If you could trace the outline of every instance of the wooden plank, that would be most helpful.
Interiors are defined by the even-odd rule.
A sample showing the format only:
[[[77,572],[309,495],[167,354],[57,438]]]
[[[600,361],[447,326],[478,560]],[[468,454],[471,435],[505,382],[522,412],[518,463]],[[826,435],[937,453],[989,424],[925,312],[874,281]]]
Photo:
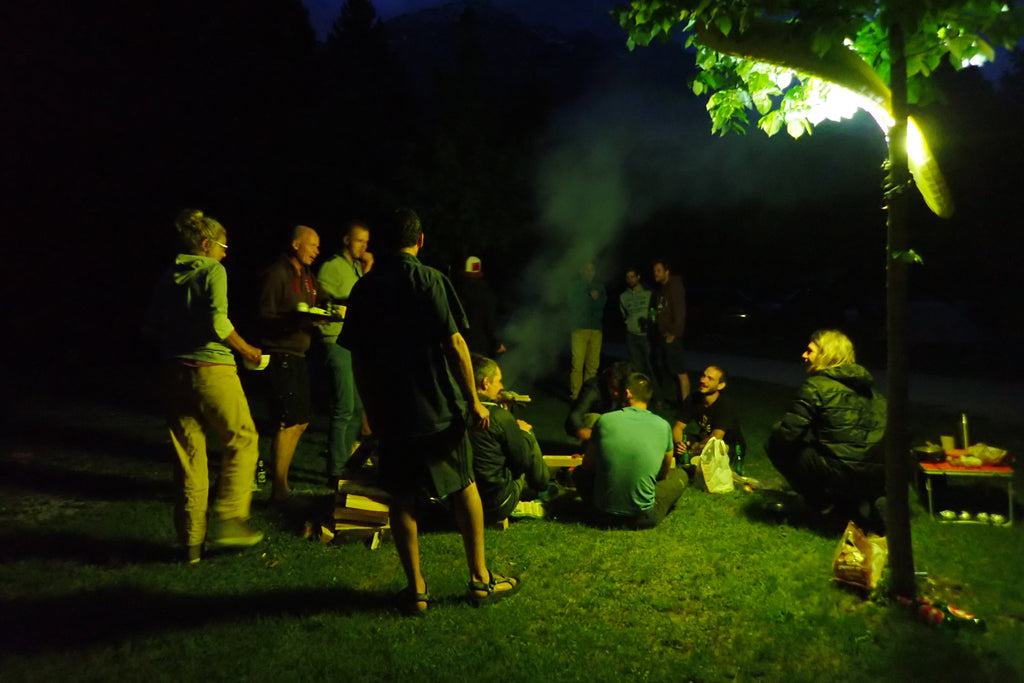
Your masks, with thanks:
[[[390,500],[390,495],[385,491],[364,480],[344,479],[338,480],[338,494],[345,494],[351,493],[382,501],[386,501]]]
[[[352,522],[373,524],[378,525],[384,525],[389,523],[389,512],[370,511],[344,507],[342,508],[336,508],[333,515],[335,520],[339,520]]]
[[[389,501],[353,493],[339,493],[336,498],[336,507],[342,507],[379,512],[388,512],[390,508]]]
[[[579,466],[582,462],[582,455],[544,455],[543,458],[546,464],[550,467],[557,467],[559,468]]]

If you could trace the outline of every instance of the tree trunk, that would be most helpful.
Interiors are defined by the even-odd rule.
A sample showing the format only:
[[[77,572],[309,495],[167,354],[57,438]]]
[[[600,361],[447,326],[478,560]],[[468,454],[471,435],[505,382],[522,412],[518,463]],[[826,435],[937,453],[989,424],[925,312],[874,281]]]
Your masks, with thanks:
[[[888,218],[887,225],[887,340],[888,402],[886,446],[886,489],[888,504],[887,530],[893,593],[911,598],[916,596],[915,576],[909,514],[908,492],[910,476],[908,421],[909,407],[909,370],[906,352],[906,334],[908,306],[908,263],[904,258],[909,247],[909,227],[908,212],[910,195],[906,140],[908,108],[907,101],[907,78],[902,27],[897,19],[890,27],[890,37],[892,112],[895,123],[889,134]]]

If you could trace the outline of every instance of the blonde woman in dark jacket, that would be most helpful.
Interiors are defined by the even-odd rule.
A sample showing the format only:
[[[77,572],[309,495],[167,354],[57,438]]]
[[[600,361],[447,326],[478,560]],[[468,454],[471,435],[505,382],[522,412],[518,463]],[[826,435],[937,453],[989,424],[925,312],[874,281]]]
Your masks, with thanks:
[[[794,490],[804,498],[810,508],[826,513],[836,510],[866,519],[872,514],[876,499],[884,494],[884,437],[886,426],[886,401],[873,387],[873,378],[869,371],[856,363],[853,344],[845,334],[836,330],[819,330],[813,334],[802,356],[809,376],[798,391],[793,405],[773,428],[767,449],[769,459]]]

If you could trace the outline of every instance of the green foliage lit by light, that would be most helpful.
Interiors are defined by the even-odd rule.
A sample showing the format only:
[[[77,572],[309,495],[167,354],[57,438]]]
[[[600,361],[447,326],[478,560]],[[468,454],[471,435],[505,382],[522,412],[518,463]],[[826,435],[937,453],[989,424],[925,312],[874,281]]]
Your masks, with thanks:
[[[689,81],[694,94],[710,96],[707,106],[715,133],[744,132],[751,121],[748,112],[757,111],[756,125],[770,136],[784,129],[795,138],[809,132],[820,120],[843,118],[852,114],[847,104],[823,109],[838,93],[837,85],[870,98],[887,111],[881,87],[889,80],[888,25],[897,20],[905,27],[909,102],[923,104],[936,97],[926,78],[946,59],[956,70],[994,59],[993,45],[1012,46],[1024,30],[1024,7],[982,0],[868,0],[845,2],[822,0],[633,0],[628,6],[613,9],[613,14],[628,33],[627,46],[646,46],[654,39],[667,40],[678,27],[685,35],[685,46],[695,48],[698,73]],[[850,50],[860,59],[852,62],[843,51]]]
[[[909,264],[923,264],[924,260],[916,251],[912,249],[906,250],[893,250],[891,253],[891,258],[895,261],[900,261]]]

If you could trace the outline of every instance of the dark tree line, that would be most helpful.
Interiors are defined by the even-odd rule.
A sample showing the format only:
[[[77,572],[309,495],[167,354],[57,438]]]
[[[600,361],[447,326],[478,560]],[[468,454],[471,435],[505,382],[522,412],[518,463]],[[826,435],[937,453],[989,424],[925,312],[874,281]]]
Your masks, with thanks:
[[[444,238],[433,243],[432,258],[453,263],[469,248],[498,250],[530,229],[531,213],[525,150],[543,115],[522,118],[489,102],[479,86],[483,48],[475,38],[472,9],[460,21],[454,65],[432,73],[433,101],[425,101],[395,54],[370,0],[346,1],[326,43],[318,44],[301,1],[159,0],[137,3],[42,0],[8,12],[1,55],[6,65],[0,83],[10,105],[3,108],[3,222],[25,236],[11,280],[17,292],[32,279],[18,308],[18,339],[32,347],[40,300],[69,299],[108,309],[113,298],[127,310],[137,310],[145,301],[155,273],[173,250],[169,224],[178,206],[199,206],[221,219],[231,233],[232,290],[248,286],[281,245],[288,227],[304,222],[321,229],[325,250],[339,247],[342,222],[354,216],[369,220],[400,203],[416,206],[430,226],[444,226]],[[127,339],[135,332],[131,314],[105,320],[103,333],[89,314],[80,316],[79,344],[104,346],[112,335]]]

